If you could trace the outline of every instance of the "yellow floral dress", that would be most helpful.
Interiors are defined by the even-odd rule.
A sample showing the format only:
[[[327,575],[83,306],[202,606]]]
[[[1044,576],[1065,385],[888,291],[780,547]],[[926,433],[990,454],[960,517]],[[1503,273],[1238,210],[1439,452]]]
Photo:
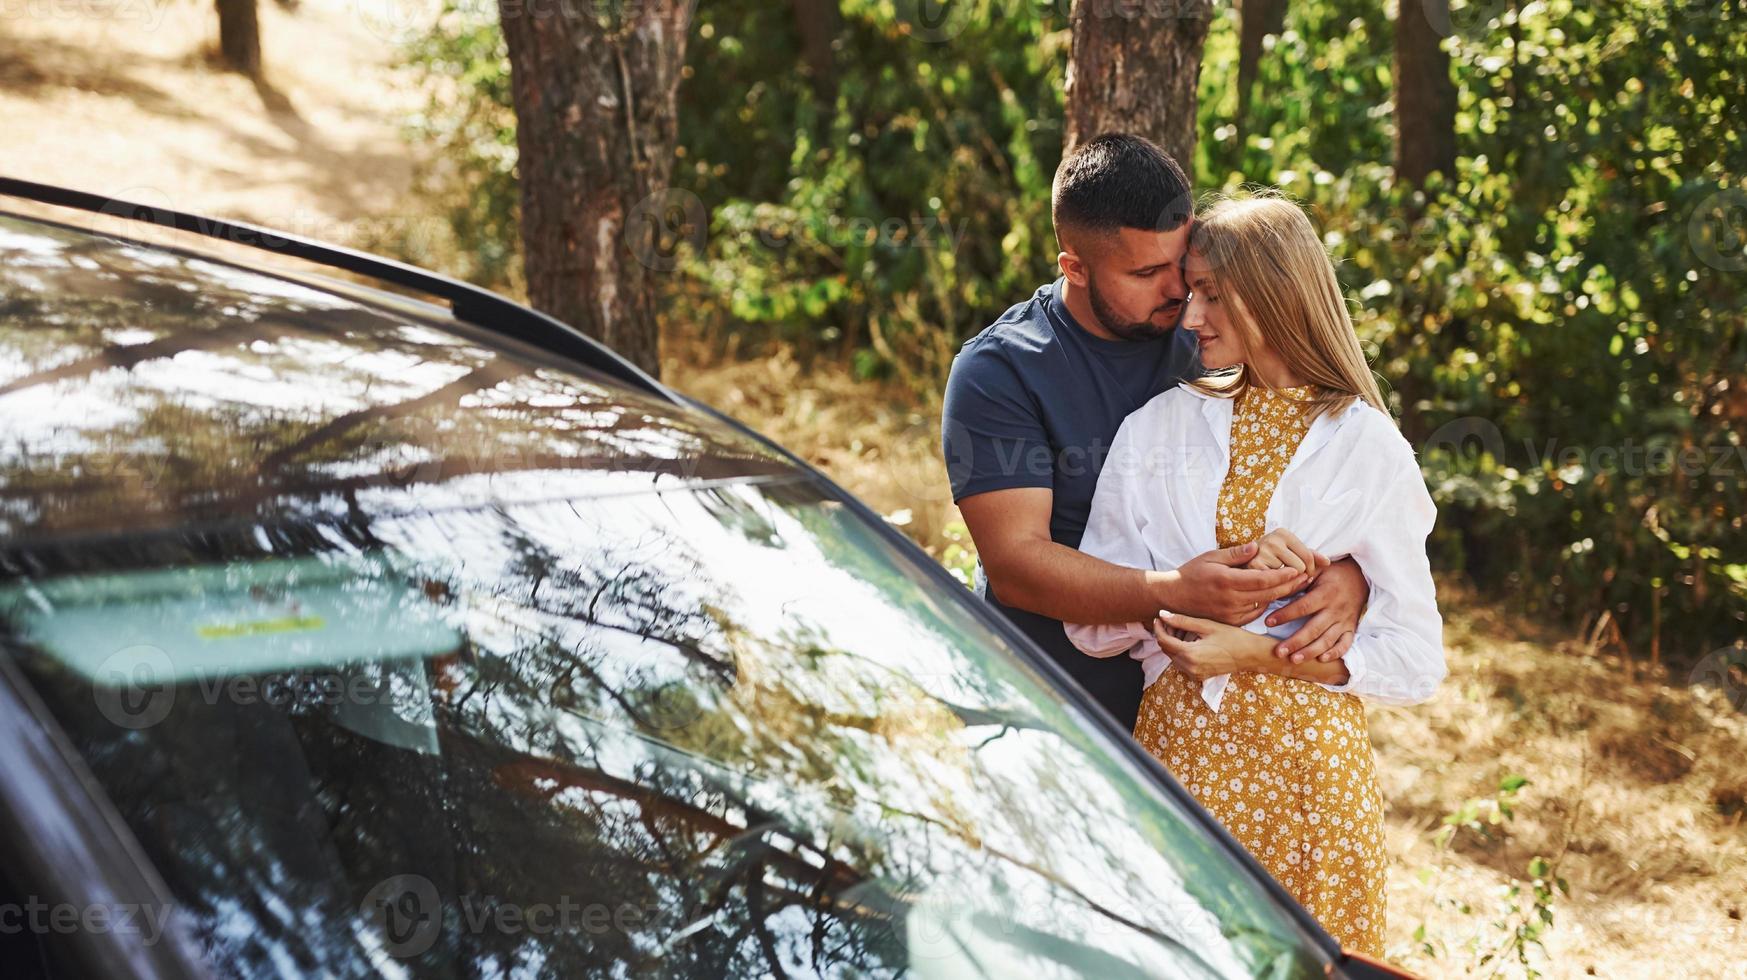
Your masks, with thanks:
[[[1145,691],[1134,735],[1347,950],[1381,957],[1384,937],[1386,871],[1381,798],[1363,704],[1357,696],[1333,692],[1313,682],[1247,671],[1232,676],[1216,713],[1203,702],[1199,683],[1169,669]],[[1304,404],[1311,388],[1251,389],[1238,398],[1232,423],[1230,465],[1219,495],[1216,535],[1221,548],[1259,539],[1265,531],[1265,514],[1279,479],[1310,425]]]

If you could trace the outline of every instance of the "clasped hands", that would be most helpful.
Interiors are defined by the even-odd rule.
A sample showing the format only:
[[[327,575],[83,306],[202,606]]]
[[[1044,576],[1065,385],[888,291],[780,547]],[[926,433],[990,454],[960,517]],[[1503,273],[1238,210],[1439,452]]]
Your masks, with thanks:
[[[1248,670],[1336,680],[1346,671],[1337,664],[1349,648],[1367,593],[1363,575],[1351,561],[1335,562],[1311,549],[1286,529],[1275,529],[1253,543],[1199,557],[1195,561],[1254,570],[1295,572],[1262,589],[1225,595],[1207,605],[1238,622],[1247,622],[1272,600],[1302,590],[1304,594],[1269,617],[1268,626],[1306,617],[1306,622],[1285,642],[1224,622],[1161,610],[1151,626],[1160,646],[1177,669],[1198,682],[1214,676]],[[1211,571],[1198,573],[1211,579]],[[1186,579],[1192,571],[1185,565]]]

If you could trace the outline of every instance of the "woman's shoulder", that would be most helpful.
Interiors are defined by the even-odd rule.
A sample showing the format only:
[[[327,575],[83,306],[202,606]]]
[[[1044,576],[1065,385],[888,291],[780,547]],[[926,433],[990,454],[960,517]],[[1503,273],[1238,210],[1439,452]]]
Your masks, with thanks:
[[[1410,467],[1417,471],[1418,465],[1417,451],[1402,432],[1396,420],[1388,413],[1360,399],[1354,402],[1346,411],[1342,435],[1348,451],[1360,458],[1371,458],[1384,468],[1390,469]]]

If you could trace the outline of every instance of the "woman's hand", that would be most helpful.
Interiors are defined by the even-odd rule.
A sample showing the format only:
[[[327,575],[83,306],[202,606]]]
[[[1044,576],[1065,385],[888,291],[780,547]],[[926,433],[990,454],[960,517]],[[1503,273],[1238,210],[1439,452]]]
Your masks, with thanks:
[[[1239,671],[1276,669],[1271,652],[1272,638],[1236,627],[1161,610],[1153,625],[1155,637],[1176,668],[1198,683],[1215,676]]]
[[[1305,574],[1313,579],[1330,564],[1330,560],[1309,548],[1286,528],[1278,528],[1265,535],[1256,542],[1258,550],[1246,567],[1253,569],[1266,570],[1289,568]]]

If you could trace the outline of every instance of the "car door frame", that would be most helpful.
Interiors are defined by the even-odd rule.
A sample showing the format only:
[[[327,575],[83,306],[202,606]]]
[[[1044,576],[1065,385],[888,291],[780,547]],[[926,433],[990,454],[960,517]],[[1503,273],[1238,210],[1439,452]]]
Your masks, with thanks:
[[[142,980],[191,980],[208,976],[184,927],[173,898],[132,833],[10,655],[0,653],[0,743],[8,746],[4,765],[0,765],[0,853],[16,886],[50,909],[75,909],[80,924],[68,930],[54,925],[50,939],[85,976]],[[86,910],[105,909],[106,927],[85,929]],[[152,911],[163,931],[152,937],[139,927],[147,909]]]

